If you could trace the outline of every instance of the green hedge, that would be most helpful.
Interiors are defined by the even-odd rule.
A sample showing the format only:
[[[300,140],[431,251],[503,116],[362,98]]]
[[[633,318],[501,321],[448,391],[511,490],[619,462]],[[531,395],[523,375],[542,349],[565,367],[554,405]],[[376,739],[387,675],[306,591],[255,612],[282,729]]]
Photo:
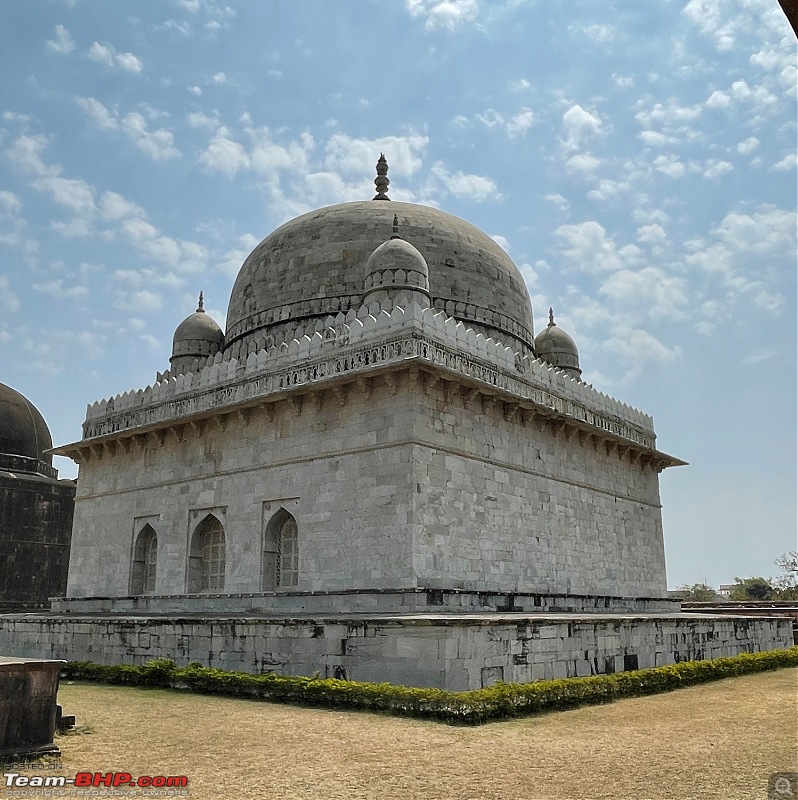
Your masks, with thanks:
[[[658,693],[720,679],[798,665],[798,649],[794,648],[702,661],[690,661],[662,667],[620,673],[519,684],[499,683],[485,689],[461,692],[349,681],[268,674],[260,675],[223,671],[194,663],[185,668],[177,667],[173,661],[161,658],[153,660],[142,666],[110,666],[86,662],[69,662],[61,677],[92,682],[183,689],[201,693],[218,694],[305,705],[365,710],[444,721],[451,724],[478,724],[525,715],[536,714]]]

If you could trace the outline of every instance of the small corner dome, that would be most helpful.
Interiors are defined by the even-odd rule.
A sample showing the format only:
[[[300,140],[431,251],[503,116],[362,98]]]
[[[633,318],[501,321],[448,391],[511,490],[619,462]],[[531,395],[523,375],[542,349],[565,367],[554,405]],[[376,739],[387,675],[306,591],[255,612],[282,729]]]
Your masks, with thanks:
[[[205,312],[202,299],[197,310],[178,325],[173,338],[174,347],[179,343],[198,340],[217,344],[220,349],[224,342],[224,333],[216,321]]]
[[[173,338],[172,356],[170,360],[175,374],[179,374],[184,371],[187,366],[196,359],[204,359],[217,353],[224,347],[225,337],[223,331],[216,321],[205,312],[202,293],[200,293],[199,302],[197,310],[178,325]]]
[[[52,456],[44,452],[52,447],[51,434],[43,417],[36,407],[23,395],[4,384],[0,384],[0,455],[19,456],[43,462],[49,466],[52,462]]]
[[[416,272],[428,277],[428,265],[420,251],[411,243],[399,238],[393,238],[384,242],[373,251],[366,262],[366,279],[369,275],[386,270],[403,270],[407,272]]]
[[[552,309],[550,309],[548,326],[535,338],[534,343],[535,352],[538,358],[555,367],[574,373],[577,378],[580,374],[578,348],[570,335],[556,325]]]

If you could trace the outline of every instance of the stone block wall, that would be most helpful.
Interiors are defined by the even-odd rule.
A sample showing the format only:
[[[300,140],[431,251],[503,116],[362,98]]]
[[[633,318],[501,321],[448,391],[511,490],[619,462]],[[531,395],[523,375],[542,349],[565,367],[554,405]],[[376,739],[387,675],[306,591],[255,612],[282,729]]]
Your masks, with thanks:
[[[590,675],[663,665],[685,660],[710,658],[789,647],[792,640],[790,620],[679,615],[607,616],[494,614],[478,616],[442,616],[370,617],[366,615],[314,616],[303,618],[203,617],[70,617],[66,615],[0,616],[0,650],[11,655],[116,663],[141,664],[154,657],[170,657],[182,666],[194,661],[219,668],[254,673],[272,672],[289,675],[313,675],[457,690],[478,689],[498,681],[517,682]]]
[[[522,412],[507,416],[503,403],[473,396],[471,387],[437,381],[432,375],[408,370],[373,376],[341,388],[298,395],[218,420],[213,418],[170,431],[136,437],[113,449],[105,448],[81,466],[68,596],[123,596],[129,594],[135,536],[146,522],[158,535],[157,595],[187,593],[187,565],[191,534],[206,514],[213,513],[225,527],[227,558],[226,592],[260,592],[264,525],[281,507],[295,516],[299,528],[300,562],[298,590],[315,591],[424,587],[509,592],[565,593],[654,597],[666,594],[657,473],[591,439],[572,435]]]

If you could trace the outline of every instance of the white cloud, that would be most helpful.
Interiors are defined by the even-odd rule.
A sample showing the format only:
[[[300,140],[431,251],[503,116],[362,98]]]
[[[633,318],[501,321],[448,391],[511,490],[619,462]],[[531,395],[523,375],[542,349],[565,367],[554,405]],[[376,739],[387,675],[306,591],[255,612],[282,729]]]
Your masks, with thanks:
[[[504,236],[496,234],[490,237],[498,244],[509,254],[510,252],[510,246],[508,240]]]
[[[120,118],[117,110],[111,110],[94,98],[88,97],[77,97],[76,101],[84,110],[98,127],[103,130],[122,130],[136,145],[144,153],[155,160],[162,160],[176,157],[181,154],[174,145],[174,138],[172,133],[166,129],[148,130],[146,121],[142,115],[137,112],[131,112]]]
[[[531,83],[524,78],[509,81],[508,86],[512,91],[523,91],[527,89],[531,88]]]
[[[411,176],[422,166],[421,157],[429,141],[428,137],[413,133],[403,136],[387,136],[374,139],[356,138],[337,133],[332,136],[325,147],[324,165],[328,169],[339,172],[344,175],[361,175],[375,163],[380,153],[385,153],[390,168],[389,179],[392,175],[403,176]]]
[[[798,158],[794,152],[791,152],[786,155],[778,162],[773,165],[770,169],[770,171],[789,171],[795,169],[798,164]]]
[[[729,161],[714,159],[710,159],[706,168],[703,173],[704,177],[712,179],[717,178],[729,171],[734,170],[732,165]]]
[[[569,206],[568,200],[564,196],[560,194],[550,194],[546,195],[545,199],[550,202],[557,206],[561,210],[567,210]]]
[[[653,130],[644,130],[637,136],[646,146],[653,147],[661,147],[667,144],[673,144],[677,141],[675,138]]]
[[[8,278],[0,275],[0,301],[7,310],[13,313],[19,310],[21,304],[19,298],[10,288],[10,282]]]
[[[421,17],[425,18],[425,29],[430,31],[435,30],[443,30],[452,31],[464,24],[472,21],[477,17],[478,11],[477,0],[405,0],[405,7],[412,17],[417,18]]]
[[[119,127],[118,115],[114,112],[110,111],[104,104],[92,97],[75,97],[76,101],[98,127],[105,130],[113,130]]]
[[[596,43],[605,44],[613,41],[617,35],[617,30],[614,26],[606,24],[594,24],[582,28],[584,34]]]
[[[465,174],[460,171],[453,173],[447,170],[442,162],[436,162],[430,170],[432,182],[438,190],[448,193],[460,199],[468,199],[478,202],[499,197],[499,193],[495,182],[489,178],[472,174]]]
[[[132,139],[139,149],[154,160],[162,160],[176,157],[181,154],[174,145],[174,138],[172,133],[164,128],[153,131],[147,130],[147,125],[143,116],[136,112],[129,112],[120,122],[121,127],[128,136]]]
[[[758,138],[752,136],[738,143],[737,148],[738,152],[743,155],[749,155],[758,149],[760,142]]]
[[[65,288],[63,279],[58,279],[47,282],[33,284],[33,290],[58,298],[72,298],[88,295],[88,287],[81,285],[75,285]]]
[[[59,170],[46,166],[41,156],[48,145],[48,139],[42,135],[22,135],[15,140],[6,152],[7,157],[16,166],[27,172],[42,176],[58,174]]]
[[[599,134],[601,130],[602,122],[599,116],[583,109],[580,105],[576,104],[565,112],[562,119],[566,130],[567,136],[566,146],[572,149],[576,149],[582,146],[584,140],[591,136]]]
[[[81,179],[70,179],[50,175],[37,178],[32,185],[38,190],[49,194],[56,203],[66,208],[78,216],[84,218],[88,218],[94,213],[94,189],[88,183]]]
[[[0,211],[9,216],[15,216],[21,211],[21,203],[18,197],[12,192],[5,190],[0,190]]]
[[[589,154],[584,153],[577,154],[569,158],[565,163],[565,168],[570,174],[577,173],[584,175],[592,174],[600,165],[600,160]]]
[[[231,249],[223,256],[219,266],[223,273],[232,279],[236,277],[244,261],[259,242],[260,240],[250,234],[246,234],[238,238],[238,243],[239,247]]]
[[[226,83],[227,77],[224,72],[218,72],[213,75],[210,82],[219,85]]]
[[[109,191],[105,191],[101,197],[98,205],[100,213],[103,219],[107,221],[116,221],[132,217],[145,217],[146,215],[143,209],[136,204],[127,200],[121,195],[115,192]]]
[[[200,128],[205,127],[213,129],[218,127],[218,118],[216,115],[210,116],[202,112],[195,112],[189,114],[186,119],[190,127],[195,128]]]
[[[608,277],[598,291],[624,310],[628,317],[635,318],[649,317],[653,319],[663,318],[672,319],[679,319],[683,317],[683,309],[687,304],[686,285],[684,280],[667,274],[655,267],[646,267],[638,271],[621,270]]]
[[[631,187],[630,183],[626,181],[616,181],[609,179],[600,179],[597,187],[588,192],[588,197],[594,200],[605,201],[614,198],[623,193],[628,191]]]
[[[92,45],[88,52],[88,56],[91,60],[115,70],[121,70],[136,74],[140,73],[143,68],[142,62],[133,54],[128,52],[124,53],[117,53],[115,49],[111,46],[103,45],[95,41]]]
[[[59,24],[55,28],[55,39],[47,41],[47,45],[48,49],[55,53],[63,55],[68,54],[73,50],[75,46],[71,34],[64,26]]]
[[[514,115],[509,121],[506,126],[507,131],[509,136],[513,138],[524,134],[534,124],[535,120],[534,114],[532,110],[528,108],[523,108]]]
[[[638,378],[643,372],[646,365],[651,362],[667,362],[675,360],[681,357],[682,351],[679,346],[668,347],[646,330],[631,328],[624,328],[620,326],[613,331],[613,336],[603,344],[608,351],[616,354],[619,365],[627,369],[621,381],[628,384]]]
[[[231,178],[240,171],[249,169],[251,165],[251,160],[242,144],[231,139],[225,129],[221,129],[210,141],[207,147],[198,160],[211,171],[220,172]]]
[[[654,245],[659,245],[665,242],[667,237],[665,232],[661,225],[654,223],[641,226],[637,229],[638,240],[644,243]]]
[[[636,245],[627,245],[619,248],[601,225],[596,221],[587,221],[582,223],[559,226],[553,233],[560,243],[560,254],[582,272],[593,273],[615,271],[639,262],[643,253]]]
[[[654,159],[653,165],[656,170],[672,178],[682,177],[685,173],[686,167],[675,155],[660,155]]]

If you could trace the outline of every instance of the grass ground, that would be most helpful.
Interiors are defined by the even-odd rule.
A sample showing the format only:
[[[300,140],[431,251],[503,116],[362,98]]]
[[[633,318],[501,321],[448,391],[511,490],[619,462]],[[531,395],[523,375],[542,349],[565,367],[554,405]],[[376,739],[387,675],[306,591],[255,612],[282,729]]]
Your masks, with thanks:
[[[63,767],[48,774],[70,775],[79,770],[103,773],[118,770],[137,775],[188,775],[191,800],[283,799],[376,800],[380,798],[432,800],[522,800],[588,798],[679,800],[767,798],[767,776],[777,770],[798,770],[798,669],[784,669],[617,703],[471,728],[352,712],[329,711],[146,689],[77,684],[61,686],[59,702],[92,732],[59,737]]]

